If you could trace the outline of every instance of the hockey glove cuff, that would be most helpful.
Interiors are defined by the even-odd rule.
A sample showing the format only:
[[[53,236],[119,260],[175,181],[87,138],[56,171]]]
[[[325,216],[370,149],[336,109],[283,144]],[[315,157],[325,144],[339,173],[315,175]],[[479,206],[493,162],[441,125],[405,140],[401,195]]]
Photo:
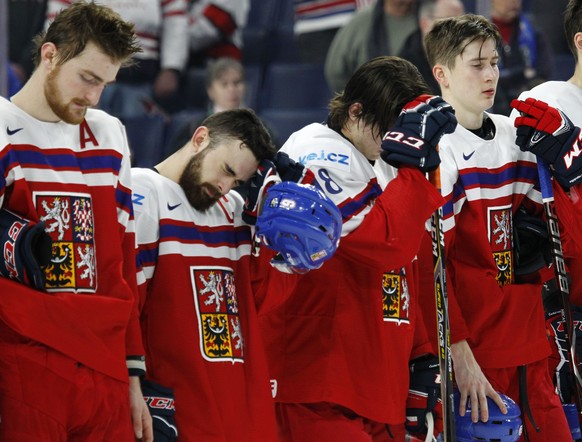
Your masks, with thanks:
[[[522,151],[529,151],[541,158],[551,166],[551,171],[558,182],[567,189],[582,182],[582,150],[580,136],[580,131],[564,113],[542,101],[527,97],[526,101],[512,100],[511,106],[522,114],[514,120],[514,124],[517,129],[516,134],[516,143]]]

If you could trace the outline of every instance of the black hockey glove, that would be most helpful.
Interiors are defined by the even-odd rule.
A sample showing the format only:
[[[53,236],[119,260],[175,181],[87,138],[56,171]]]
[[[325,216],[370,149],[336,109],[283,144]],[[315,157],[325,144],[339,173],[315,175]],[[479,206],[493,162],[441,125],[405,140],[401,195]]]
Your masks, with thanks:
[[[52,252],[52,239],[44,230],[44,222],[36,223],[21,217],[6,209],[0,209],[0,245],[2,252],[2,259],[0,259],[0,275],[13,279],[39,290],[45,290],[46,277],[44,268],[49,264]]]
[[[546,325],[553,353],[550,357],[550,361],[553,361],[556,366],[554,379],[558,393],[560,396],[562,403],[572,403],[574,400],[574,394],[576,387],[575,380],[570,368],[570,350],[566,344],[566,329],[562,320],[562,312],[559,308],[558,310],[546,312]],[[573,305],[571,309],[576,337],[576,356],[578,364],[578,370],[582,370],[580,363],[580,359],[582,356],[582,333],[580,329],[582,322],[582,308]]]
[[[277,171],[282,181],[290,181],[298,183],[302,183],[305,175],[307,171],[306,167],[302,164],[290,158],[288,154],[284,152],[279,151],[275,156],[274,162],[276,166]]]
[[[242,186],[246,195],[242,217],[245,222],[250,225],[255,225],[260,212],[261,204],[268,189],[272,184],[280,181],[277,172],[275,164],[271,160],[264,159],[260,163],[254,176]]]
[[[514,238],[515,276],[522,276],[534,273],[547,266],[551,263],[551,246],[548,237],[547,223],[543,219],[528,214],[522,205],[515,214],[513,220]]]
[[[383,151],[381,155],[382,159],[392,166],[410,165],[418,168],[423,172],[431,171],[437,168],[440,163],[440,158],[437,150],[437,146],[442,136],[455,130],[457,123],[453,108],[439,96],[422,95],[407,104],[402,110],[393,128],[384,135],[381,147]]]
[[[440,374],[438,357],[431,355],[428,355],[412,360],[409,365],[410,373],[410,385],[407,399],[406,410],[406,429],[412,435],[424,438],[428,432],[432,432],[435,437],[442,432],[443,425],[442,420],[442,403],[440,397]]]
[[[175,421],[175,411],[173,390],[162,386],[151,381],[146,380],[142,380],[141,384],[142,392],[152,418],[153,424],[154,442],[177,442],[178,432]]]
[[[512,100],[511,107],[522,113],[515,119],[514,124],[517,129],[516,143],[522,151],[530,151],[548,163],[554,176],[561,185],[568,188],[582,182],[582,153],[580,137],[580,128],[574,126],[570,119],[561,111],[550,106],[545,102],[528,97],[525,101]]]

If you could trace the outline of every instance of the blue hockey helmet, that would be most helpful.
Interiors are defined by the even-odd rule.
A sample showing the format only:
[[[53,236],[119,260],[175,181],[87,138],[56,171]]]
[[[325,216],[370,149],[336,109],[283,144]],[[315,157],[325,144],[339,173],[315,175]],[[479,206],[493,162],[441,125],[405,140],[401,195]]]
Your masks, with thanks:
[[[498,392],[507,409],[507,414],[502,414],[499,408],[491,398],[487,397],[488,408],[489,412],[489,418],[487,422],[478,421],[477,423],[472,422],[470,400],[467,403],[465,416],[459,416],[460,392],[454,391],[455,411],[456,437],[457,442],[482,441],[511,442],[516,442],[520,437],[523,431],[520,408],[512,399],[505,395]]]
[[[304,272],[319,267],[334,254],[339,244],[342,226],[342,218],[339,209],[323,192],[314,186],[285,181],[274,185],[268,190],[261,213],[258,218],[256,225],[256,233],[258,238],[268,247],[279,253],[286,264],[298,272]]]

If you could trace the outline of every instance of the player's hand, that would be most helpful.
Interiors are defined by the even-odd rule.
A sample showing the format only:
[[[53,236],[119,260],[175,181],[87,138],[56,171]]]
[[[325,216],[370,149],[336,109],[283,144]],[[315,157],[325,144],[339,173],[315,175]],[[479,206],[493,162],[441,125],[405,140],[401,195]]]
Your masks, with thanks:
[[[474,356],[467,342],[463,340],[451,345],[451,353],[453,360],[454,370],[456,383],[460,393],[459,414],[464,417],[467,407],[467,400],[470,399],[471,405],[471,421],[478,422],[479,418],[484,422],[488,421],[489,415],[487,397],[490,397],[497,405],[503,414],[507,414],[507,410],[500,396],[493,388],[483,373]]]
[[[45,267],[49,264],[52,253],[52,239],[44,230],[44,222],[36,223],[26,219],[6,209],[0,209],[0,246],[3,251],[0,261],[0,275],[10,278],[44,291],[46,282]]]
[[[264,197],[269,187],[274,184],[281,181],[277,173],[275,164],[271,160],[264,159],[260,163],[254,176],[243,185],[246,196],[242,217],[245,222],[250,225],[255,225],[259,214]]]
[[[432,171],[437,168],[440,163],[440,158],[437,150],[437,146],[442,136],[455,130],[457,123],[453,108],[439,96],[422,95],[409,103],[403,108],[394,126],[384,135],[381,147],[383,151],[381,155],[382,159],[392,166],[397,167],[404,165],[414,166],[424,172]]]
[[[580,144],[580,128],[576,127],[564,113],[542,101],[532,98],[528,98],[524,101],[512,99],[511,106],[522,114],[514,120],[514,124],[517,129],[516,143],[522,151],[529,151],[550,164],[553,175],[561,185],[567,188],[582,182],[582,150]]]
[[[140,385],[140,380],[138,376],[129,376],[129,385],[130,407],[134,433],[137,441],[146,442],[153,442],[153,426],[152,419],[142,393]]]

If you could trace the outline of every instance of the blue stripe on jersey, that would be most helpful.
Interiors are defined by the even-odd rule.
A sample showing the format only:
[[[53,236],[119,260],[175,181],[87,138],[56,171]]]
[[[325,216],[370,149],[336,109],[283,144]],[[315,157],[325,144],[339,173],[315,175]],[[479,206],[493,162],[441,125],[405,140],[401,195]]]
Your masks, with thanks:
[[[123,186],[119,185],[115,190],[115,197],[117,202],[117,206],[121,208],[129,213],[131,218],[135,217],[134,216],[132,200],[132,195],[131,191]]]
[[[157,263],[159,251],[158,247],[151,249],[142,249],[140,248],[137,254],[136,260],[136,264],[138,269],[149,266],[153,266]]]
[[[342,217],[344,221],[349,219],[359,212],[373,200],[375,200],[382,192],[380,186],[375,182],[371,182],[365,190],[361,194],[357,195],[355,199],[350,199],[340,205],[340,210]]]
[[[74,152],[67,149],[45,149],[31,148],[31,146],[19,145],[13,145],[9,151],[10,155],[10,160],[2,159],[9,162],[5,165],[9,167],[13,167],[15,162],[24,168],[47,168],[47,166],[53,169],[62,170],[79,170],[84,173],[101,171],[108,172],[112,172],[117,175],[120,169],[122,157],[118,152],[110,149],[98,149],[88,152]]]
[[[479,169],[468,169],[459,171],[460,175],[453,188],[452,197],[450,194],[445,196],[446,201],[443,207],[443,216],[446,218],[453,215],[453,203],[466,196],[465,189],[480,188],[485,187],[491,189],[497,188],[519,181],[524,182],[535,183],[534,187],[539,188],[537,171],[535,163],[525,162],[519,162],[505,168],[497,170]]]
[[[499,187],[506,184],[517,181],[527,181],[534,183],[537,179],[537,171],[534,163],[518,163],[501,170],[494,170],[472,169],[470,173],[464,170],[460,170],[460,178],[466,189],[474,187],[487,187],[492,188]]]
[[[174,223],[170,220],[165,219],[160,221],[160,242],[173,240],[185,243],[201,243],[208,246],[224,246],[237,247],[243,244],[250,244],[251,240],[250,228],[245,227],[236,228],[233,231],[232,226],[218,227],[197,226],[193,224],[187,223],[182,225]]]

